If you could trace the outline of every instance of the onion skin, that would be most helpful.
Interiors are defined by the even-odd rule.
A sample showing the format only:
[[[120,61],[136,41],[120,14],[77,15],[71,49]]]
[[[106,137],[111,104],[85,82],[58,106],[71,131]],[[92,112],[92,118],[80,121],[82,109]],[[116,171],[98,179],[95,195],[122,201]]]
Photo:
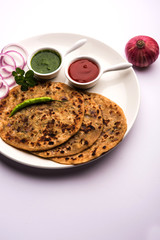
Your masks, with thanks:
[[[147,67],[157,60],[157,59],[159,55],[159,46],[157,42],[152,38],[148,36],[139,35],[139,36],[134,37],[129,40],[125,47],[125,53],[128,60],[131,63],[135,66],[140,68]]]

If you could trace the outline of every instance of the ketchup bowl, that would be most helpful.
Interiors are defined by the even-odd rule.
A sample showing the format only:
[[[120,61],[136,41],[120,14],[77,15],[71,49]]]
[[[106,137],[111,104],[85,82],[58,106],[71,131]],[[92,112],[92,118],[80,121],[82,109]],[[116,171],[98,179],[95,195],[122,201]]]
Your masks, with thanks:
[[[79,56],[68,63],[65,69],[65,75],[69,82],[75,87],[82,89],[87,89],[93,87],[100,79],[103,73],[111,71],[123,70],[128,68],[132,67],[132,64],[127,62],[122,63],[114,65],[111,66],[103,70],[100,64],[95,58],[88,56]]]
[[[87,89],[92,87],[96,84],[100,77],[102,70],[100,65],[98,61],[95,59],[91,57],[87,56],[79,56],[71,61],[67,66],[65,69],[65,75],[66,77],[73,86],[76,87],[83,89]]]

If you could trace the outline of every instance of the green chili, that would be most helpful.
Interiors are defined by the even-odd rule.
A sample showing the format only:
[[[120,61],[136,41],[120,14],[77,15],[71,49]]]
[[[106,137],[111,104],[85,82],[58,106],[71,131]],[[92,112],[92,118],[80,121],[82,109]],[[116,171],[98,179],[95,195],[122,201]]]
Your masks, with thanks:
[[[39,98],[28,99],[21,103],[17,105],[16,106],[11,112],[9,116],[10,117],[14,115],[15,113],[21,109],[25,108],[26,107],[34,104],[47,102],[52,101],[56,101],[49,97],[41,97]],[[57,101],[59,101],[58,99]]]

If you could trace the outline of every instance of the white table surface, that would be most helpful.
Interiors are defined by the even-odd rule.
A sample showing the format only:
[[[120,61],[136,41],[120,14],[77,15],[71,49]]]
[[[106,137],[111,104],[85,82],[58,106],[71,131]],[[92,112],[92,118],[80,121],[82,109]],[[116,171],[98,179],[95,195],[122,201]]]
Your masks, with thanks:
[[[135,124],[123,142],[113,151],[106,155],[98,161],[81,168],[72,169],[65,171],[51,171],[27,167],[14,162],[0,154],[0,240],[9,240],[51,239],[60,240],[160,240],[160,106],[160,57],[155,63],[145,70],[135,70],[140,85],[141,101],[139,112]],[[1,12],[0,17],[1,23],[0,48],[12,42],[18,42],[24,39],[41,34],[63,32],[80,34],[98,39],[113,48],[125,57],[124,50],[125,45],[129,39],[137,35],[147,35],[153,37],[160,45],[160,0],[137,0],[133,1],[127,0],[103,0],[95,1],[83,0],[79,1],[67,0],[52,1],[48,0],[43,1],[35,0],[22,1],[18,0],[5,0],[1,5]]]

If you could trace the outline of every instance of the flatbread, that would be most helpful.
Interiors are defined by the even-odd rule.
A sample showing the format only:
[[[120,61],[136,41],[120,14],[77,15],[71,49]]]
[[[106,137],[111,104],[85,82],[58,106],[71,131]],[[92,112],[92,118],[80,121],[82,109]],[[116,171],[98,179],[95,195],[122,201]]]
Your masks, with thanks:
[[[101,95],[97,94],[92,94],[92,97],[93,95],[95,101],[99,104],[100,109],[102,110],[103,120],[103,128],[102,132],[100,136],[94,144],[89,148],[81,153],[70,156],[64,157],[55,157],[49,159],[53,161],[61,164],[72,165],[80,164],[88,162],[98,157],[112,149],[122,140],[126,132],[127,128],[127,124],[125,116],[123,111],[117,104],[105,97]]]
[[[83,95],[84,99],[84,117],[80,130],[72,137],[66,142],[61,145],[54,148],[50,150],[38,152],[31,152],[34,154],[38,156],[46,158],[59,156],[67,156],[82,152],[83,151],[89,147],[97,140],[101,133],[103,128],[103,122],[101,110],[94,100],[92,96],[92,94],[88,95],[83,93],[80,93]]]
[[[17,148],[29,151],[36,151],[47,150],[61,144],[66,141],[76,133],[80,128],[83,120],[84,114],[84,99],[82,95],[75,90],[71,88],[65,84],[48,81],[44,83],[41,83],[25,92],[21,92],[20,85],[12,89],[9,94],[6,98],[0,101],[0,137],[7,143]],[[56,101],[40,104],[29,106],[19,111],[10,118],[9,115],[14,107],[18,104],[22,102],[27,99],[36,98],[46,96],[53,98],[62,102]]]

